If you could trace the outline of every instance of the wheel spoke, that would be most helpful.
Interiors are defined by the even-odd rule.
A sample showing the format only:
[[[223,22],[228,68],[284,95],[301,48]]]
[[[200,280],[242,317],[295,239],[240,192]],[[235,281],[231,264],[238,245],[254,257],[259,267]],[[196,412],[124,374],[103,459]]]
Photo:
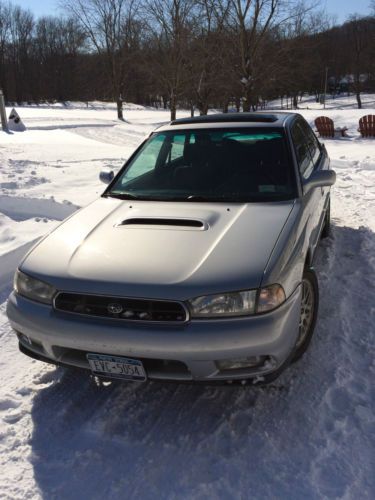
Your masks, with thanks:
[[[313,287],[310,281],[306,279],[303,279],[302,284],[301,312],[299,327],[300,331],[298,341],[297,339],[296,348],[300,347],[304,341],[309,332],[313,317],[314,311],[314,298]]]

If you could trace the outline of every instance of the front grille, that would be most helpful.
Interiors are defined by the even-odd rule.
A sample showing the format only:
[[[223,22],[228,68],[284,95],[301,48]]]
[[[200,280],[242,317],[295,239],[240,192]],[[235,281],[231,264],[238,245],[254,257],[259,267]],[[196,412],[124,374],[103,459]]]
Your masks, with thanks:
[[[187,321],[187,311],[183,305],[178,302],[147,299],[121,298],[122,297],[105,296],[60,292],[54,300],[54,306],[56,310],[72,313],[107,318],[139,322],[173,322],[182,323]]]

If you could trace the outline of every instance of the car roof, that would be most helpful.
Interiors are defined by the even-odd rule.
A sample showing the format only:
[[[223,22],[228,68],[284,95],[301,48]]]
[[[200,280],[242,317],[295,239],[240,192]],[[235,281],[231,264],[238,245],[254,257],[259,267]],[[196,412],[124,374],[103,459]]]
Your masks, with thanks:
[[[190,117],[174,120],[168,124],[161,126],[158,131],[181,129],[192,129],[210,128],[257,127],[276,128],[285,126],[287,121],[291,121],[294,116],[301,116],[296,113],[280,112],[265,113],[265,112],[244,113],[215,113],[207,115],[194,117]]]

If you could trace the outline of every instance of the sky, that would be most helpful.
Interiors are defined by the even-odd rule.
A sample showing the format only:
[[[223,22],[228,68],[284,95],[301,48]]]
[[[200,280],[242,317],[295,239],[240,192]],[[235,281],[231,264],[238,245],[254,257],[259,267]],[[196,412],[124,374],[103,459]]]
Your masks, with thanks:
[[[337,23],[343,22],[350,14],[357,13],[361,15],[365,15],[370,13],[369,5],[371,0],[321,0],[322,7],[325,7],[327,12],[335,17]],[[58,14],[58,0],[9,0],[13,3],[29,9],[34,13],[36,17],[46,15],[53,15]]]
[[[334,15],[336,18],[338,23],[344,22],[349,15],[353,14],[366,15],[370,14],[371,10],[369,6],[371,1],[372,0],[323,0],[321,4],[329,14]]]

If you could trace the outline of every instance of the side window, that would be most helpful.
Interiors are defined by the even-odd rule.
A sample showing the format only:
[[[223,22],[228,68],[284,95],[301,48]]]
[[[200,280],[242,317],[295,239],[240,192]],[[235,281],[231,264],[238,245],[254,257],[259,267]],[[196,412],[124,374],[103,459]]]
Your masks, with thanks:
[[[310,154],[312,158],[314,165],[315,166],[320,156],[320,150],[319,145],[314,133],[308,124],[304,121],[300,121],[299,124],[307,139],[309,146]]]
[[[310,153],[309,144],[305,135],[300,127],[297,121],[293,126],[291,132],[297,158],[300,172],[301,176],[306,179],[310,176],[314,168],[314,164],[311,157]]]

